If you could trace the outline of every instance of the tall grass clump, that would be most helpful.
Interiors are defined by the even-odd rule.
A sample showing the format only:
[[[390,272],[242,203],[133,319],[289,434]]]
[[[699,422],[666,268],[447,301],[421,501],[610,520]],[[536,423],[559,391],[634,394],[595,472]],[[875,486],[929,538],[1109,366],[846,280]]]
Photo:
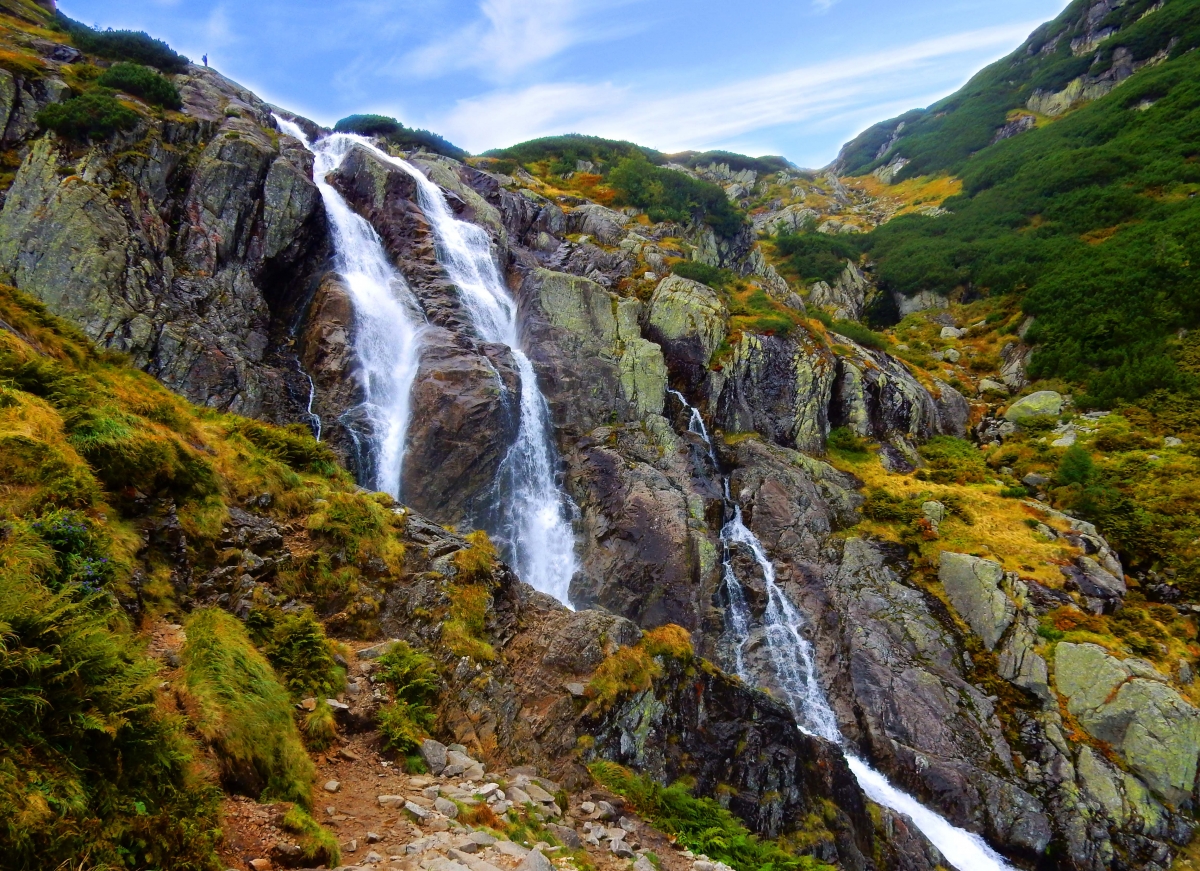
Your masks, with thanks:
[[[197,611],[187,623],[187,642],[183,651],[184,682],[190,697],[192,718],[204,739],[213,747],[221,766],[222,778],[227,787],[267,800],[291,801],[309,809],[315,770],[302,745],[287,691],[279,681],[267,660],[255,649],[241,621],[223,611],[211,608]]]
[[[391,650],[380,658],[376,676],[386,684],[391,693],[392,701],[379,709],[377,721],[386,746],[403,754],[410,754],[416,751],[436,722],[434,710],[441,684],[434,660],[403,642],[398,642]]]
[[[784,850],[776,843],[761,840],[753,834],[731,813],[712,799],[694,797],[682,783],[666,787],[613,763],[601,761],[590,764],[589,770],[595,779],[627,800],[638,813],[663,832],[674,836],[678,844],[712,859],[726,863],[737,871],[832,871],[832,867],[809,856],[798,856]]]
[[[167,868],[200,871],[220,868],[213,851],[218,838],[218,793],[198,777],[192,746],[177,719],[166,716],[158,707],[156,668],[103,600],[53,592],[29,577],[8,553],[0,568],[0,841],[4,846],[3,867],[18,869],[81,867],[125,869]]]

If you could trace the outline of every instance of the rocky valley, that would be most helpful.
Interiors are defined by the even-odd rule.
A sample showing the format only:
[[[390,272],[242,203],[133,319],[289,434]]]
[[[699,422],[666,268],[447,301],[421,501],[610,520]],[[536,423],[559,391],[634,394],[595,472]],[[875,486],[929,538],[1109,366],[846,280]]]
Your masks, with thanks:
[[[250,869],[334,867],[413,871],[880,871],[1191,868],[1200,757],[1200,366],[1199,323],[1200,3],[1080,0],[945,102],[868,129],[822,171],[722,152],[669,154],[589,136],[561,136],[471,157],[440,138],[376,116],[354,116],[327,130],[141,34],[91,30],[32,0],[0,0],[0,868]]]

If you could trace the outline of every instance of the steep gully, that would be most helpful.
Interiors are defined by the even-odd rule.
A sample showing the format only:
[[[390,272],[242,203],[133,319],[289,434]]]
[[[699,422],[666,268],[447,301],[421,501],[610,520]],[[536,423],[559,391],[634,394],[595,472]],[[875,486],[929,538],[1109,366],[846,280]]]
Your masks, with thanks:
[[[744,652],[753,637],[753,615],[733,565],[732,549],[743,548],[752,554],[766,580],[767,604],[761,619],[761,642],[767,649],[774,678],[801,729],[842,747],[847,762],[864,793],[875,802],[907,816],[959,871],[1000,871],[1011,867],[979,837],[956,827],[889,783],[886,777],[846,749],[846,743],[818,679],[812,645],[803,634],[805,619],[775,582],[775,568],[758,539],[744,523],[741,508],[731,497],[729,478],[723,478],[726,521],[721,531],[723,579],[727,600],[727,627],[731,638],[736,674],[752,686],[763,682],[747,665]],[[720,469],[710,437],[698,409],[690,405],[679,391],[670,391],[689,415],[689,431],[701,437],[707,446],[713,467]]]
[[[570,581],[576,569],[569,503],[556,477],[558,460],[552,439],[549,408],[538,386],[532,363],[521,347],[516,306],[498,271],[487,234],[482,228],[454,217],[440,189],[409,163],[387,154],[362,137],[335,133],[312,144],[296,124],[275,116],[282,129],[306,144],[315,153],[314,177],[329,211],[337,257],[335,267],[350,288],[356,312],[356,350],[364,366],[363,384],[369,432],[355,434],[370,442],[370,450],[361,452],[372,461],[368,477],[376,488],[398,498],[407,429],[412,411],[409,398],[420,360],[421,310],[404,279],[391,264],[377,233],[365,219],[355,213],[326,179],[355,145],[369,150],[381,160],[408,173],[416,183],[421,207],[436,237],[438,260],[454,285],[477,333],[484,340],[509,347],[519,372],[519,395],[513,397],[497,373],[497,382],[506,402],[518,402],[518,433],[502,462],[492,494],[493,515],[488,525],[520,579],[566,603]]]
[[[313,173],[330,215],[339,272],[350,288],[357,316],[356,349],[363,363],[363,388],[370,431],[358,435],[370,441],[371,480],[378,489],[398,497],[407,427],[411,413],[408,399],[419,361],[422,315],[409,287],[389,261],[378,235],[325,180],[354,146],[361,146],[412,176],[418,187],[420,204],[436,235],[439,261],[456,288],[480,338],[509,346],[517,362],[520,382],[518,433],[501,467],[494,494],[497,510],[494,530],[517,574],[532,586],[565,602],[576,562],[567,500],[557,481],[548,407],[538,387],[532,364],[520,346],[516,304],[500,277],[485,230],[454,217],[440,189],[411,164],[382,152],[364,138],[335,134],[311,144],[296,124],[278,118],[284,131],[304,142],[317,157]],[[804,618],[775,582],[775,571],[760,542],[743,522],[741,508],[732,500],[728,477],[723,480],[727,519],[721,531],[723,577],[737,674],[750,685],[761,682],[747,665],[743,652],[752,639],[753,617],[731,559],[734,547],[750,551],[765,577],[768,599],[760,630],[776,680],[803,731],[845,748],[845,740],[818,680],[812,647],[803,634]],[[867,797],[908,817],[959,871],[999,871],[1010,867],[977,836],[958,828],[895,787],[862,760],[843,749],[848,764]],[[715,469],[716,455],[700,413],[678,391],[670,391],[690,415],[689,430],[704,440]]]

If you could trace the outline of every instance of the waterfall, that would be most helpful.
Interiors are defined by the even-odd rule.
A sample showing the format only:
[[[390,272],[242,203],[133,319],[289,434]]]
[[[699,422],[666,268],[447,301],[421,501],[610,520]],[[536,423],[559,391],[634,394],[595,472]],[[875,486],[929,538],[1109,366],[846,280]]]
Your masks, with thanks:
[[[804,635],[805,620],[776,582],[775,568],[758,539],[743,522],[741,507],[731,499],[729,478],[723,480],[727,516],[732,509],[732,516],[721,530],[723,578],[728,602],[728,631],[732,638],[736,673],[751,687],[762,683],[746,664],[744,650],[750,639],[754,619],[732,562],[732,548],[737,545],[750,551],[762,572],[768,600],[760,625],[762,643],[766,646],[776,683],[802,731],[819,736],[841,747],[850,769],[865,794],[874,802],[906,816],[958,871],[1012,871],[1011,866],[980,837],[955,826],[891,784],[886,777],[850,752],[837,724],[836,717],[819,682],[812,644]],[[680,392],[671,391],[690,413],[689,430],[703,438],[715,465],[715,451],[698,410],[690,405]]]
[[[368,144],[377,157],[407,172],[418,185],[419,203],[434,232],[437,255],[482,341],[507,345],[516,363],[520,384],[518,432],[501,465],[496,486],[496,523],[492,529],[505,558],[523,581],[566,604],[576,565],[569,501],[557,481],[558,456],[553,441],[549,409],[537,383],[536,373],[520,342],[517,305],[501,277],[487,233],[481,227],[455,218],[441,190],[417,168]],[[496,376],[501,390],[506,390],[503,381]]]
[[[360,382],[364,398],[361,410],[368,423],[367,432],[351,432],[356,443],[366,445],[370,466],[364,484],[399,499],[406,438],[411,414],[410,394],[420,361],[420,338],[425,323],[418,304],[404,278],[392,264],[380,238],[368,221],[355,213],[327,180],[327,175],[336,170],[354,145],[366,142],[362,138],[337,133],[310,144],[299,126],[275,115],[281,130],[301,141],[314,155],[314,180],[323,199],[330,222],[335,253],[334,267],[349,291],[354,309],[354,350],[360,366]]]
[[[309,388],[306,408],[306,412],[316,441],[320,442],[322,437],[322,431],[323,427],[321,417],[313,411],[316,394],[315,384],[311,376],[304,370],[303,366],[298,359],[296,361],[297,367],[301,374],[306,378]]]

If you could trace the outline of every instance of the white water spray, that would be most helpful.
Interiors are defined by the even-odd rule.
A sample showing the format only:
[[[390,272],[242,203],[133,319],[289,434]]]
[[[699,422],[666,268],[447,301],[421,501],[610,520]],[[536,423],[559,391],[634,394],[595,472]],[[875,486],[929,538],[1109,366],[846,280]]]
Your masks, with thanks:
[[[380,238],[368,221],[355,213],[326,179],[337,168],[355,145],[369,143],[360,137],[337,133],[311,144],[299,126],[276,115],[281,130],[298,139],[315,155],[314,180],[321,194],[330,222],[335,252],[335,268],[349,291],[355,312],[354,341],[364,399],[362,409],[369,424],[369,433],[352,433],[359,444],[365,438],[372,467],[367,484],[377,490],[399,498],[406,437],[411,414],[411,389],[418,370],[424,318],[408,284],[392,264]]]
[[[482,340],[508,346],[517,365],[520,382],[518,433],[501,466],[497,482],[498,522],[493,530],[509,563],[523,581],[567,604],[570,582],[577,568],[567,498],[560,488],[556,474],[558,459],[553,445],[549,408],[537,384],[536,373],[520,342],[517,305],[505,286],[493,255],[490,239],[482,228],[454,217],[441,190],[413,165],[368,145],[379,158],[408,172],[418,186],[419,203],[435,234],[438,259],[453,284],[458,288],[461,301]]]
[[[741,508],[731,498],[729,480],[724,478],[726,508],[733,508],[733,516],[721,530],[723,575],[729,601],[728,616],[737,674],[749,685],[758,685],[758,677],[746,666],[744,650],[751,637],[753,617],[732,563],[732,546],[743,546],[752,554],[762,572],[769,601],[761,620],[761,638],[769,654],[776,683],[794,714],[801,729],[838,745],[864,793],[873,801],[907,817],[958,871],[1013,871],[1012,867],[979,836],[957,827],[892,785],[885,776],[846,750],[846,742],[818,679],[812,645],[803,634],[805,620],[776,582],[775,568],[758,539],[744,524]],[[689,431],[703,436],[715,465],[713,446],[698,410],[690,405],[680,393],[671,391],[690,413]]]

